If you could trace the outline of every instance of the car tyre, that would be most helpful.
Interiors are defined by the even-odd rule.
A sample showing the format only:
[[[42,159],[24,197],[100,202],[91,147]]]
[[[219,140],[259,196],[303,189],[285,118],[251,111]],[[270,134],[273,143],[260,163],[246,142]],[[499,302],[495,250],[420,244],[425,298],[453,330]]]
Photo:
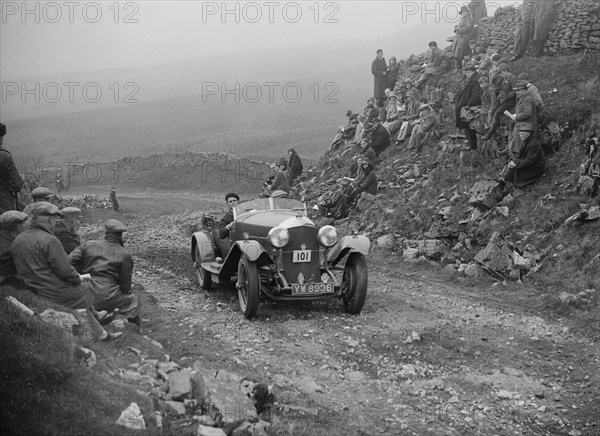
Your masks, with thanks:
[[[202,289],[207,290],[205,291],[210,291],[212,287],[212,278],[211,273],[208,272],[201,267],[199,259],[202,257],[198,246],[196,246],[195,258],[196,260],[195,265],[198,281]]]
[[[238,288],[239,305],[246,319],[250,319],[255,316],[258,309],[260,288],[260,278],[257,265],[256,263],[249,260],[246,256],[242,256],[239,262],[238,267],[237,290]]]
[[[362,310],[366,297],[368,282],[367,266],[365,258],[361,253],[352,253],[348,258],[345,265],[342,281],[342,287],[344,290],[342,295],[344,307],[346,312],[352,314],[358,314]]]

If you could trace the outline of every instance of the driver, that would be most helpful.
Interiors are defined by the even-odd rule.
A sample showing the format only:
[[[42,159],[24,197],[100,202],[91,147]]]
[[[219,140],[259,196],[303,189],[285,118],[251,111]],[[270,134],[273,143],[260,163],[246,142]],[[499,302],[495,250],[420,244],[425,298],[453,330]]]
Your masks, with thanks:
[[[238,205],[239,201],[239,196],[235,193],[228,193],[225,197],[226,202],[229,208],[229,210],[221,219],[219,223],[219,235],[221,239],[225,239],[229,237],[230,231],[233,226],[233,208]]]

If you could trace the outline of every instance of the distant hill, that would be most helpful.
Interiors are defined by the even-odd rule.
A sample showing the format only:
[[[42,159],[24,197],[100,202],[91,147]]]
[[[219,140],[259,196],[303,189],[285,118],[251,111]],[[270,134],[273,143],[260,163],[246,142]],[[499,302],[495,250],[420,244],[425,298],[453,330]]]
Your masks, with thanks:
[[[426,47],[430,39],[444,40],[448,30],[438,24],[431,23],[401,30],[384,38],[292,47],[286,50],[264,50],[219,56],[210,56],[195,60],[120,70],[109,70],[35,79],[41,83],[74,81],[80,83],[97,83],[104,92],[102,100],[94,104],[85,102],[76,91],[73,104],[65,97],[56,103],[23,104],[11,98],[3,105],[2,116],[10,125],[6,144],[14,153],[17,160],[31,164],[53,161],[101,161],[168,151],[224,151],[232,154],[275,159],[293,145],[305,157],[318,158],[329,145],[337,127],[345,122],[344,114],[347,109],[360,110],[372,91],[373,82],[370,67],[376,48],[384,48],[387,58],[393,55],[401,58]],[[240,91],[241,102],[235,103],[231,94],[223,104],[219,95],[202,96],[202,82],[226,83],[227,88],[252,82],[259,83],[263,95],[256,104],[245,101]],[[282,86],[296,82],[302,91],[302,99],[295,104],[285,100],[281,94]],[[139,89],[131,97],[139,100],[139,104],[123,104],[123,100],[134,88],[123,89],[127,82],[134,82]],[[272,103],[268,101],[268,88],[264,82],[278,82]],[[120,84],[119,104],[114,104],[115,91],[108,88],[115,83]],[[249,87],[246,101],[255,97],[255,89]],[[295,96],[293,86],[287,95]]]

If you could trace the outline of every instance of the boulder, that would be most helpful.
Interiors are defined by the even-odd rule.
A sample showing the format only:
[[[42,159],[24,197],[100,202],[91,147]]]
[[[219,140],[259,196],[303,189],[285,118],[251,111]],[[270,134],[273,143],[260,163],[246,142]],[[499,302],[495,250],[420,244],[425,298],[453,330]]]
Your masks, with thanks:
[[[394,237],[392,234],[388,234],[377,238],[377,245],[383,248],[392,249],[394,246]]]
[[[503,199],[504,195],[499,183],[495,181],[483,180],[485,181],[479,181],[474,184],[470,191],[470,195],[469,204],[482,210],[486,211],[490,209]]]
[[[192,391],[191,374],[192,370],[189,368],[183,369],[185,370],[170,373],[168,374],[169,394],[172,399],[178,400],[182,400],[186,398],[190,398],[192,395]]]
[[[222,429],[218,428],[201,425],[199,425],[198,428],[197,432],[197,436],[227,436],[227,432],[226,434]]]
[[[475,256],[474,260],[480,264],[491,270],[504,274],[509,274],[513,267],[512,260],[512,251],[505,247],[504,246],[500,247],[492,242],[489,242],[487,246],[483,249]]]
[[[116,424],[132,429],[145,430],[145,422],[140,409],[138,405],[133,401],[125,410],[123,410],[119,418],[117,419]]]

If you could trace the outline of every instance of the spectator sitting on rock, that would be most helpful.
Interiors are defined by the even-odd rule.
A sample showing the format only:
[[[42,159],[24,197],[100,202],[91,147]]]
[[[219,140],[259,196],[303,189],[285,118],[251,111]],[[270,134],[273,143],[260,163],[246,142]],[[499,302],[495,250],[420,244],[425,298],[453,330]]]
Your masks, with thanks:
[[[45,187],[39,186],[34,189],[31,193],[33,200],[33,202],[29,204],[24,208],[23,212],[31,216],[31,211],[35,203],[43,201],[52,203],[56,198],[52,191]]]
[[[266,187],[264,191],[260,196],[267,197],[277,197],[286,196],[289,194],[290,190],[289,174],[287,166],[287,159],[281,158],[278,163],[278,169],[271,185]]]
[[[418,124],[413,130],[409,142],[409,149],[415,149],[419,153],[421,152],[423,147],[427,144],[430,134],[439,126],[439,120],[431,108],[428,104],[422,104],[419,109],[420,111]]]
[[[456,127],[460,129],[465,129],[470,149],[473,150],[477,149],[477,132],[471,128],[469,121],[461,117],[461,110],[474,106],[479,106],[481,103],[481,89],[478,82],[480,77],[476,70],[474,65],[468,64],[462,69],[466,77],[466,81],[464,86],[460,93],[458,93],[455,99],[455,115]]]
[[[346,202],[351,208],[354,207],[359,195],[365,192],[375,195],[377,192],[377,187],[378,183],[373,164],[368,158],[363,158],[360,164],[360,168],[356,179],[348,184],[344,190],[344,194],[346,198]]]
[[[93,307],[94,296],[86,282],[82,282],[82,278],[71,264],[60,242],[53,234],[56,220],[61,214],[59,209],[51,203],[41,201],[33,204],[31,210],[32,221],[30,227],[16,237],[11,247],[11,251],[17,272],[29,288],[35,289],[39,296],[71,309],[86,309],[88,313],[88,319],[98,333],[99,339],[104,340],[118,338],[122,333],[109,334],[98,324],[109,322],[114,318],[115,313],[99,312],[95,311]]]
[[[476,66],[477,69],[480,75],[482,70],[489,71],[491,68],[493,63],[492,62],[491,58],[487,54],[487,50],[483,47],[478,48],[480,59]]]
[[[479,85],[481,89],[480,94],[481,103],[480,116],[483,126],[487,129],[489,126],[488,122],[489,118],[489,113],[491,108],[491,104],[492,98],[491,96],[492,92],[487,77],[480,77],[478,81]]]
[[[12,257],[11,246],[17,236],[29,227],[29,215],[15,210],[11,210],[5,212],[0,215],[0,281],[7,277],[17,275],[17,271]]]
[[[288,166],[291,171],[292,179],[294,179],[301,175],[303,171],[303,165],[301,159],[294,148],[290,148],[288,151],[289,157]],[[357,120],[357,115],[352,117]]]
[[[512,140],[509,149],[509,156],[512,158],[518,156],[522,145],[520,138],[520,126],[524,124],[531,127],[533,134],[537,133],[538,128],[537,117],[537,102],[533,99],[531,91],[528,90],[526,81],[521,80],[517,82],[515,89],[518,97],[518,101],[515,108],[515,112],[511,117],[515,124],[512,134]]]
[[[420,86],[424,83],[432,76],[439,76],[449,71],[450,67],[450,63],[448,59],[445,55],[445,52],[439,49],[436,41],[431,41],[429,44],[430,56],[428,61],[425,65],[425,71],[418,81],[418,85]]]
[[[365,129],[370,136],[370,140],[369,144],[378,157],[390,144],[390,135],[388,131],[379,123],[379,119],[374,119],[371,125],[365,128]]]
[[[522,144],[521,148],[517,156],[507,163],[507,170],[504,176],[504,181],[514,183],[515,188],[522,188],[533,183],[543,175],[545,170],[545,156],[542,148],[533,133],[533,126],[524,123],[519,125],[519,133]]]
[[[412,103],[407,106],[407,111],[405,115],[401,117],[402,124],[398,133],[396,144],[397,146],[402,144],[406,139],[406,138],[410,138],[413,129],[418,123],[420,110],[419,112],[420,104],[419,100],[410,100],[406,99]],[[412,104],[413,101],[418,104]]]
[[[497,70],[501,75],[503,80],[502,81],[498,95],[498,104],[494,112],[490,128],[486,134],[482,139],[485,140],[489,140],[495,131],[505,111],[513,111],[516,104],[516,93],[514,90],[517,80],[516,76],[512,74],[508,65],[500,65]],[[510,124],[509,127],[513,127]]]
[[[399,107],[396,95],[394,92],[390,92],[388,99],[388,105],[386,111],[387,113],[385,122],[383,123],[383,127],[387,129],[391,137],[399,130],[401,123],[399,117],[403,115]]]
[[[133,261],[131,255],[123,248],[124,240],[123,234],[127,229],[119,220],[109,219],[105,224],[105,235],[103,240],[89,241],[83,245],[76,248],[69,256],[70,263],[75,267],[80,274],[91,274],[91,279],[88,284],[94,296],[94,309],[99,310],[114,311],[125,317],[130,322],[140,327],[140,319],[139,315],[140,303],[136,295],[131,292],[133,268]]]
[[[57,221],[54,231],[54,235],[58,238],[67,254],[69,254],[80,245],[80,237],[78,233],[82,217],[81,213],[81,209],[74,207],[66,207],[61,210],[62,219]]]

